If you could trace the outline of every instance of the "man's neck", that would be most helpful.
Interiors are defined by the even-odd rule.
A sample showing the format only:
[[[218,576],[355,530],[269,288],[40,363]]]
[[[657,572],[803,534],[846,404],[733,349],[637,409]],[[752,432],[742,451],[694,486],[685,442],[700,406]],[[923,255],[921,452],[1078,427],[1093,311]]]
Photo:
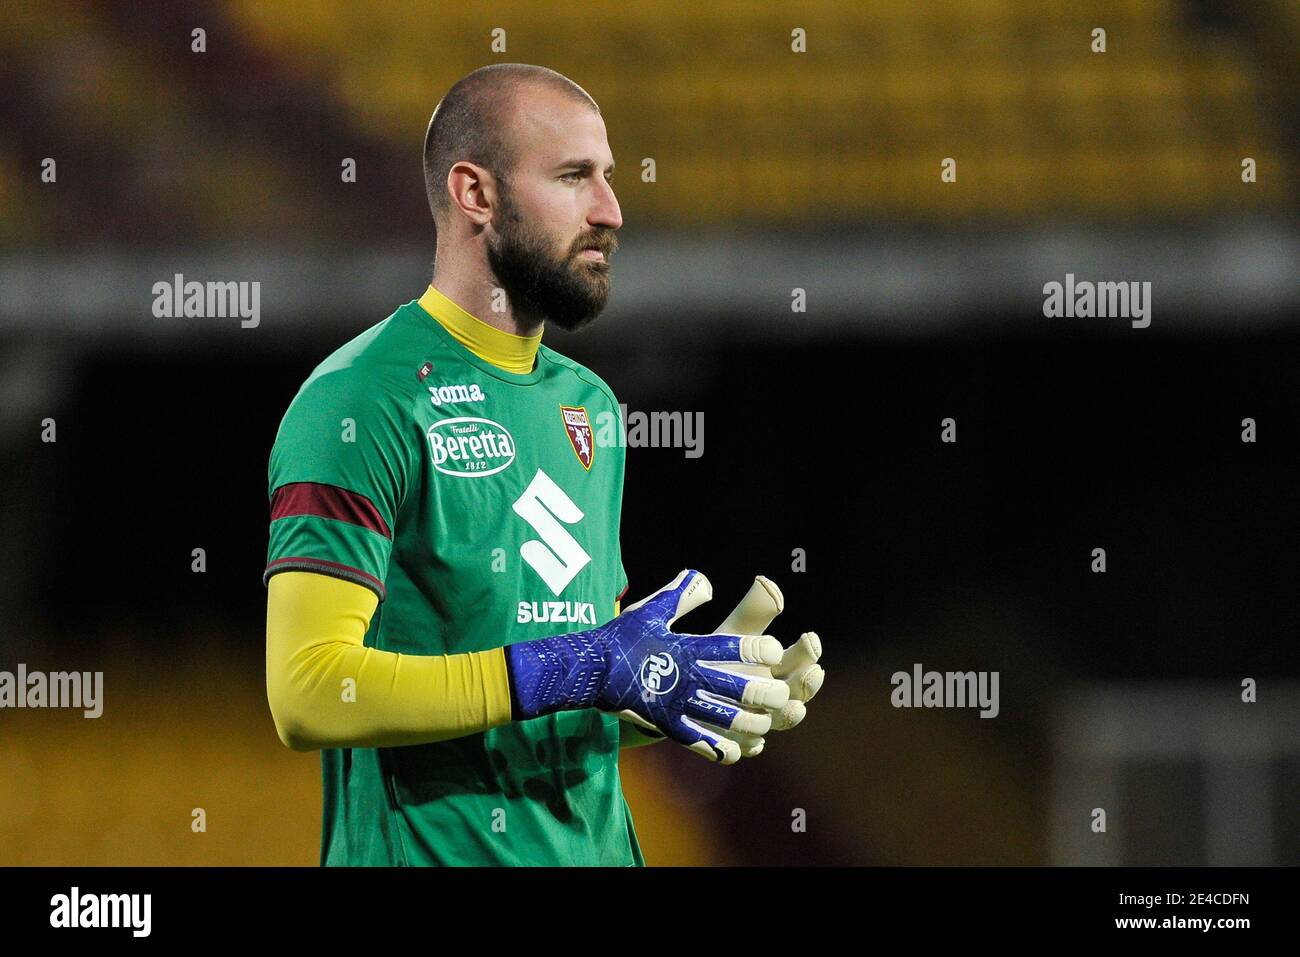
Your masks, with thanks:
[[[530,337],[519,336],[480,320],[434,285],[430,286],[418,301],[421,308],[459,343],[480,358],[512,373],[526,374],[534,369],[542,335],[541,331]]]
[[[431,284],[446,296],[482,322],[512,335],[528,337],[535,336],[543,331],[543,323],[540,318],[529,317],[517,311],[492,277],[469,279],[460,279],[435,273]],[[504,306],[504,310],[496,311],[493,306]]]

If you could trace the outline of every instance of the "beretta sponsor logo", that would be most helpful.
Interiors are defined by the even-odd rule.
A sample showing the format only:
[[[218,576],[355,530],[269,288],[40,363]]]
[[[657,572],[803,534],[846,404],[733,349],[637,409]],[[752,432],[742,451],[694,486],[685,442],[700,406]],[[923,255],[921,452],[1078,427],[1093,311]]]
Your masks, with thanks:
[[[490,475],[504,470],[513,462],[516,453],[514,439],[505,427],[490,419],[475,417],[457,417],[442,420],[431,425],[428,432],[433,465],[442,474],[471,477]]]

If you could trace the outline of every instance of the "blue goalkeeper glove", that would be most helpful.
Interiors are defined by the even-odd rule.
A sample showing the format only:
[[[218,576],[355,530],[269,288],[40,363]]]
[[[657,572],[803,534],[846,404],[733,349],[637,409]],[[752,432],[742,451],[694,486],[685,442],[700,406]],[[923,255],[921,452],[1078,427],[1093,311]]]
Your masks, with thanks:
[[[505,650],[514,719],[525,720],[559,711],[592,708],[612,712],[662,734],[708,759],[731,765],[758,744],[790,697],[790,685],[772,676],[770,669],[781,664],[784,649],[772,636],[717,633],[703,636],[676,633],[670,629],[676,619],[712,598],[712,588],[705,575],[690,569],[681,572],[670,584],[628,608],[609,623],[587,631],[509,645]]]

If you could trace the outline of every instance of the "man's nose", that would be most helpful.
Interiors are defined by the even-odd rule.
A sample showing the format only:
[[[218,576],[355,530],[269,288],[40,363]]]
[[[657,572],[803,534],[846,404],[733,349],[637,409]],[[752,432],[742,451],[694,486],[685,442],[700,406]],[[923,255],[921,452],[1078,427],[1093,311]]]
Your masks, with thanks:
[[[607,181],[600,177],[595,177],[598,181],[596,200],[588,216],[588,222],[594,225],[600,225],[615,229],[621,228],[622,222],[621,211],[611,184]]]

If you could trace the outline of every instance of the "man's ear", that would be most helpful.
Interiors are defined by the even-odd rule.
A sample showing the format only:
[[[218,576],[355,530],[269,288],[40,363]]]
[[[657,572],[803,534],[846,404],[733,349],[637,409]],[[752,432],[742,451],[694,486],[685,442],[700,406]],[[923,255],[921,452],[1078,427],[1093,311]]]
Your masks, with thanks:
[[[486,225],[491,221],[492,211],[497,202],[497,187],[491,172],[469,161],[457,161],[448,171],[447,187],[451,198],[451,213],[460,212],[478,227]]]

